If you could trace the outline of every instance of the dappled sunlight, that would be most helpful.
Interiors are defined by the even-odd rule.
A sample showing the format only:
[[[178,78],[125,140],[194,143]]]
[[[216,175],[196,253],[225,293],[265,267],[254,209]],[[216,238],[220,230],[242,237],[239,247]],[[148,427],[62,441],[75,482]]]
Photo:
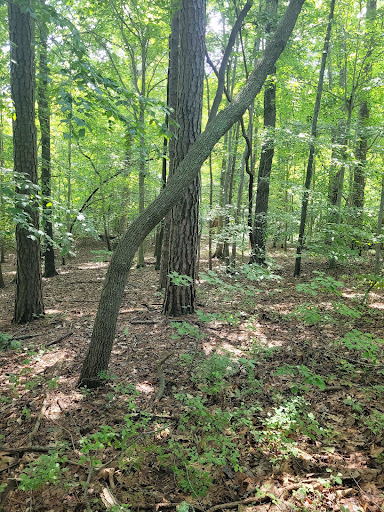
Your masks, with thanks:
[[[136,390],[140,392],[141,393],[147,394],[154,393],[155,389],[152,385],[147,382],[143,382],[136,384]]]
[[[98,270],[103,268],[107,268],[109,266],[109,262],[90,262],[88,263],[82,263],[84,264],[78,266],[77,268],[80,270]]]
[[[370,308],[384,310],[384,303],[380,302],[373,302],[375,303],[370,303],[369,306]]]
[[[46,308],[45,310],[45,314],[48,315],[57,315],[65,313],[63,311],[63,310],[54,309]]]

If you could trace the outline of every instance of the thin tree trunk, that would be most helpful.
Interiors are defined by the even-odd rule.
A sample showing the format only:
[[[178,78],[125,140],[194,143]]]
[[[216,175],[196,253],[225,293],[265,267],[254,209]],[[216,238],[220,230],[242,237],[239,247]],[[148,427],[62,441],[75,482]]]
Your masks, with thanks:
[[[41,22],[40,29],[40,50],[38,100],[38,112],[41,134],[41,153],[42,157],[41,170],[41,178],[43,202],[43,225],[46,236],[44,251],[44,277],[52,277],[57,275],[53,242],[52,204],[51,197],[51,141],[50,118],[50,111],[48,87],[49,81],[49,74],[47,48],[47,28],[45,23]],[[44,5],[44,0],[42,0],[42,4]]]
[[[264,127],[267,133],[266,138],[261,150],[256,194],[254,222],[253,221],[252,249],[250,262],[261,265],[265,263],[267,219],[269,198],[270,178],[274,153],[274,132],[276,124],[276,81],[274,76],[276,73],[276,68],[272,71],[272,75],[265,85],[264,100]],[[266,37],[269,37],[272,30],[272,24],[270,19],[275,17],[277,13],[278,0],[268,0],[266,4],[266,14],[269,19],[266,26]]]
[[[317,126],[322,94],[325,69],[331,33],[332,23],[334,12],[335,0],[331,0],[327,29],[322,56],[321,66],[320,71],[312,123],[312,138],[308,160],[305,183],[305,188],[303,196],[299,231],[299,235],[296,254],[294,276],[299,276],[301,271],[301,256],[304,244],[304,237],[307,213],[309,198],[309,192],[311,184],[315,152],[315,143],[317,135]]]
[[[169,54],[168,73],[167,96],[167,104],[171,111],[169,115],[169,129],[173,136],[171,138],[168,145],[168,154],[169,164],[168,179],[173,175],[174,169],[175,141],[176,142],[175,134],[176,130],[175,120],[177,105],[178,82],[179,50],[180,27],[179,24],[179,9],[177,9],[173,16],[171,26],[171,33],[169,39]],[[170,234],[172,218],[172,212],[169,212],[164,219],[164,229],[162,245],[162,251],[160,269],[160,288],[164,289],[166,288],[169,271],[170,247]]]
[[[119,310],[127,282],[134,255],[139,244],[173,207],[180,201],[188,187],[196,178],[202,165],[209,156],[215,145],[234,123],[240,120],[246,110],[260,91],[266,78],[272,71],[292,32],[303,4],[305,0],[291,0],[273,38],[269,43],[263,55],[258,62],[246,83],[233,102],[226,107],[206,128],[191,147],[162,192],[130,226],[120,241],[112,257],[102,291],[93,329],[90,345],[83,363],[78,384],[97,388],[101,383],[100,372],[107,371],[114,340]]]
[[[384,198],[384,175],[382,179],[381,190],[381,197],[379,210],[378,219],[377,235],[378,239],[381,235],[383,222]],[[381,271],[381,250],[382,242],[378,241],[375,245],[375,263],[374,270],[377,275]]]

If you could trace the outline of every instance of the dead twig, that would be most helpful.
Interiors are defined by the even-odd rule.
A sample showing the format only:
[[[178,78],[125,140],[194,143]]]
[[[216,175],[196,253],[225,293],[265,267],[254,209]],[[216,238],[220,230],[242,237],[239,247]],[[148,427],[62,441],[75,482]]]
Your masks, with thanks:
[[[43,402],[43,404],[38,415],[36,422],[33,429],[30,433],[28,437],[28,445],[32,445],[33,440],[38,431],[40,427],[41,420],[45,413],[48,407],[47,404],[47,399],[45,398]]]
[[[59,343],[65,339],[73,335],[73,331],[72,331],[70,332],[69,332],[57,339],[46,344],[46,347],[49,347],[58,343]]]
[[[156,396],[156,400],[159,401],[162,397],[164,393],[165,389],[166,382],[165,381],[165,377],[164,373],[162,369],[163,364],[174,354],[174,351],[172,351],[164,356],[164,357],[157,362],[156,365],[158,375],[159,383],[159,388]]]
[[[54,446],[31,446],[11,447],[7,447],[0,445],[0,451],[2,451],[6,453],[25,453],[30,452],[45,453],[50,451],[51,450],[57,450],[57,446],[53,445]]]
[[[261,496],[257,497],[250,497],[243,500],[232,502],[225,503],[216,505],[206,510],[206,512],[214,512],[218,510],[229,509],[235,508],[241,505],[255,504],[256,503],[260,504],[267,503],[271,501],[271,498],[268,496]]]

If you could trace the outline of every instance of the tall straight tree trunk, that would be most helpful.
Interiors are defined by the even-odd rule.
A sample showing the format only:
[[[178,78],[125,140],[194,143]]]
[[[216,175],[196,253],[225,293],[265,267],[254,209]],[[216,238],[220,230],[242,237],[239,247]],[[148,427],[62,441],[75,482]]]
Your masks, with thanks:
[[[304,244],[304,237],[309,197],[309,193],[313,171],[315,152],[315,142],[317,135],[317,126],[320,109],[323,86],[324,76],[329,46],[333,18],[334,12],[335,0],[331,0],[326,35],[323,49],[321,65],[318,84],[313,117],[312,120],[312,128],[311,132],[312,138],[308,160],[305,182],[305,188],[302,201],[301,215],[297,247],[297,251],[295,263],[294,276],[299,276],[301,271],[301,256]]]
[[[369,108],[369,90],[363,91],[363,98],[359,105],[358,124],[358,137],[356,151],[356,157],[357,163],[355,166],[353,175],[351,205],[354,210],[353,215],[353,224],[357,227],[361,226],[362,220],[366,179],[365,172],[368,148],[368,141],[367,128],[369,125],[369,119],[370,115]],[[372,38],[370,32],[372,29],[372,22],[376,15],[377,4],[376,0],[367,0],[366,13],[365,46],[368,53],[372,51]],[[372,67],[369,62],[364,68],[364,79],[367,83],[371,77],[372,71]]]
[[[267,76],[271,73],[292,32],[303,4],[305,0],[291,0],[273,38],[272,38],[245,84],[234,100],[213,119],[191,147],[161,193],[130,226],[120,241],[112,257],[103,287],[92,333],[90,345],[83,363],[78,384],[97,388],[101,383],[100,372],[107,371],[114,340],[119,310],[126,286],[132,262],[138,246],[150,232],[180,200],[189,186],[198,176],[201,166],[209,156],[215,145],[231,127],[235,123],[240,120],[261,89]]]
[[[0,168],[4,168],[4,143],[3,122],[3,110],[4,109],[0,108]],[[0,244],[0,278],[3,285],[0,287],[4,287],[4,283],[3,277],[1,271],[1,264],[5,262],[5,244],[3,239],[1,237]],[[5,214],[4,198],[2,193],[0,196],[0,222],[4,218]],[[3,174],[1,171],[0,178],[2,184],[3,181]]]
[[[383,176],[381,185],[381,189],[380,204],[378,216],[377,238],[381,237],[383,221],[384,201],[384,176]],[[381,249],[382,243],[378,240],[375,245],[375,261],[374,270],[377,275],[381,269],[381,258],[382,260]]]
[[[38,88],[38,112],[41,134],[41,153],[42,157],[41,170],[41,184],[43,200],[43,219],[42,217],[44,231],[47,237],[45,241],[44,254],[44,277],[52,277],[57,275],[55,264],[55,257],[53,245],[52,203],[51,200],[51,142],[50,119],[49,92],[48,93],[49,74],[47,50],[47,28],[45,23],[41,22],[40,31],[39,87]]]
[[[2,170],[4,166],[4,150],[3,127],[3,112],[0,107],[0,170],[0,223],[4,218],[5,214],[4,207],[4,200],[2,192],[3,175]],[[5,284],[2,271],[2,265],[5,261],[4,246],[4,242],[1,236],[0,241],[0,288],[4,288]]]
[[[269,198],[270,180],[274,151],[274,132],[276,124],[276,83],[275,79],[276,67],[271,76],[265,85],[264,100],[264,127],[267,133],[261,151],[258,175],[255,205],[255,212],[252,230],[253,234],[251,238],[253,244],[252,248],[250,263],[265,264],[266,240],[267,219]],[[272,24],[270,19],[276,18],[278,2],[277,0],[267,0],[266,7],[266,14],[269,19],[266,26],[266,35],[268,38],[272,30]]]
[[[146,168],[147,164],[146,162],[147,156],[145,134],[144,135],[145,125],[145,106],[143,102],[140,103],[140,115],[139,120],[141,129],[140,142],[140,152],[139,175],[139,215],[145,210],[145,186]],[[141,74],[142,72],[141,81],[141,95],[143,101],[146,96],[146,78],[147,46],[148,42],[145,37],[141,42],[141,57],[142,67]],[[145,263],[144,258],[144,241],[139,245],[137,267],[144,267]]]
[[[169,54],[168,73],[167,96],[167,104],[171,111],[169,115],[169,129],[173,136],[171,138],[168,145],[168,152],[169,166],[168,175],[169,179],[173,175],[175,158],[175,145],[176,141],[175,137],[176,127],[174,122],[175,120],[177,105],[178,84],[179,48],[180,31],[179,18],[179,10],[177,9],[173,15],[171,25],[171,33],[169,39]],[[162,246],[162,252],[160,270],[160,288],[166,288],[169,271],[170,245],[170,233],[172,218],[172,212],[169,212],[164,220],[164,230]]]
[[[8,4],[8,14],[11,50],[11,92],[15,113],[13,117],[13,142],[14,170],[18,177],[19,183],[16,192],[30,196],[30,188],[25,188],[24,177],[37,185],[37,138],[35,122],[35,69],[34,46],[34,26],[29,12],[21,12],[20,7],[11,0]],[[38,236],[30,236],[30,230],[17,223],[16,231],[17,266],[14,323],[26,323],[44,314],[44,310],[42,294],[42,278],[40,264],[40,242]],[[24,208],[24,213],[34,229],[38,230],[39,222],[38,203],[36,199],[31,198],[29,205]]]
[[[204,79],[205,43],[205,17],[206,5],[205,0],[182,0],[180,4],[180,48],[178,93],[176,119],[178,126],[174,162],[175,169],[182,162],[189,148],[195,141],[201,130],[201,125]],[[173,210],[170,237],[169,271],[190,277],[191,281],[190,285],[178,285],[168,276],[163,310],[166,315],[178,316],[188,313],[193,313],[195,309],[195,284],[198,249],[198,236],[200,175],[199,174],[189,186],[187,191],[180,203]]]

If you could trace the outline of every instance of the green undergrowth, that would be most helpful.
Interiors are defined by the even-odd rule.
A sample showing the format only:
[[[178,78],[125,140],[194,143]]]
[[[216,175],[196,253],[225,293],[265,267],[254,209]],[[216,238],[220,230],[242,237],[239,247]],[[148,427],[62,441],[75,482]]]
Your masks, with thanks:
[[[86,496],[91,495],[91,484],[93,477],[112,464],[123,476],[144,472],[151,468],[161,478],[171,475],[176,487],[191,499],[198,500],[207,495],[223,475],[249,474],[250,466],[266,465],[277,475],[291,460],[299,460],[307,446],[331,446],[338,443],[343,434],[327,413],[318,407],[328,390],[338,385],[347,389],[339,403],[341,414],[351,417],[356,429],[370,440],[384,437],[384,415],[379,405],[384,397],[384,371],[381,365],[384,341],[370,332],[364,332],[362,321],[367,305],[347,303],[342,296],[343,283],[317,271],[313,280],[297,285],[297,292],[310,298],[283,319],[295,326],[298,321],[310,326],[335,322],[337,335],[314,348],[319,357],[312,357],[314,350],[309,339],[292,340],[288,346],[270,347],[253,332],[256,316],[247,315],[241,310],[212,313],[201,310],[189,321],[171,322],[172,336],[175,340],[195,339],[195,349],[178,354],[177,368],[189,381],[172,396],[172,414],[153,414],[140,406],[139,395],[133,385],[122,382],[115,376],[103,374],[108,391],[104,398],[106,411],[124,402],[125,413],[118,424],[100,426],[70,444],[62,443],[35,457],[17,475],[18,489],[24,492],[36,492],[43,488],[58,485],[69,489],[78,488]],[[232,331],[242,324],[250,334],[248,346],[234,352],[218,349],[204,355],[198,348],[200,342],[208,340],[210,327],[214,324]],[[58,380],[33,376],[33,363],[40,354],[32,352],[25,358],[22,371],[9,377],[14,399],[29,386],[42,386],[46,389],[55,389]],[[202,287],[221,287],[221,293],[242,293],[249,297],[246,285],[237,286],[223,287],[227,277],[206,273]],[[294,503],[301,503],[309,494],[321,504],[321,494],[307,486],[294,495]],[[326,485],[341,485],[342,477],[330,470]],[[20,413],[20,421],[30,421],[30,412],[26,406]],[[101,501],[95,496],[89,508],[97,511]],[[78,464],[77,481],[67,468]],[[0,337],[5,349],[11,349],[10,338]],[[126,510],[129,504],[113,505],[112,511]],[[238,282],[251,279],[247,274],[239,273]],[[327,301],[327,318],[321,311],[323,301]],[[262,280],[271,281],[276,278],[264,272]],[[377,462],[383,462],[384,450],[377,455]],[[181,285],[188,286],[188,281],[179,276]],[[85,397],[93,392],[83,389]]]

